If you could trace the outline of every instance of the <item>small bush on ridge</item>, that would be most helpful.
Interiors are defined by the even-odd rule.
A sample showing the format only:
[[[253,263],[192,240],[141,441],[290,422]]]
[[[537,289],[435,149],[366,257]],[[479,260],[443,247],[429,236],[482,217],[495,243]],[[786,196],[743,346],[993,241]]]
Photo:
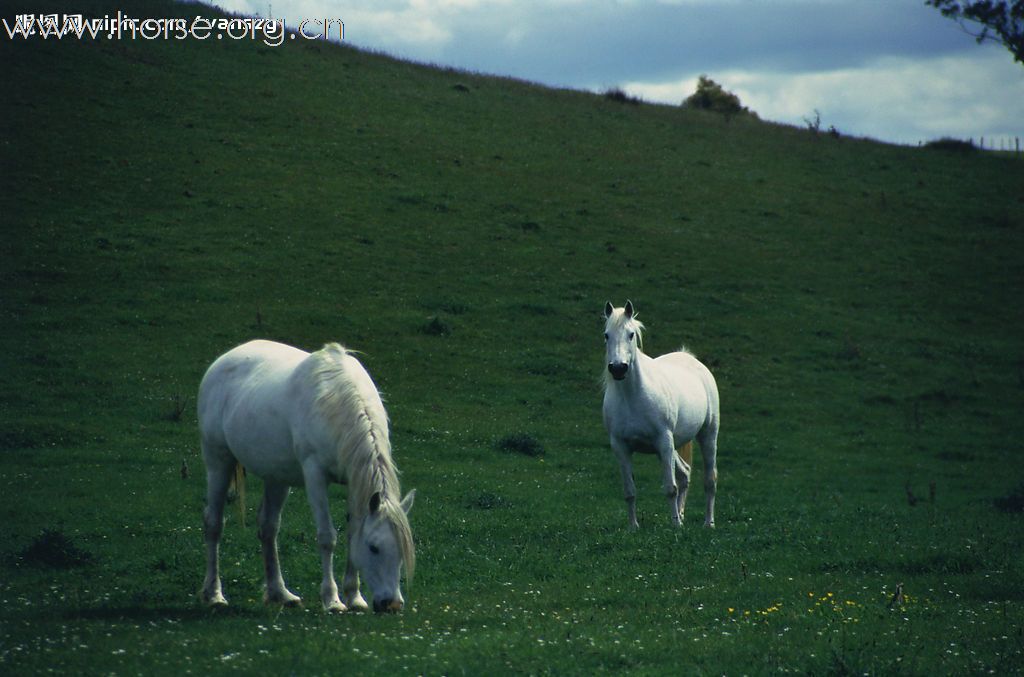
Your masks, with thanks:
[[[686,108],[692,108],[721,113],[727,117],[737,114],[747,114],[757,118],[756,114],[742,105],[738,96],[723,89],[721,85],[705,75],[700,75],[695,93],[682,102],[682,106]]]
[[[633,105],[638,105],[643,102],[637,97],[631,96],[619,87],[614,87],[605,91],[604,95],[607,99],[621,103],[627,103]]]
[[[944,137],[939,139],[930,141],[925,144],[925,148],[962,153],[970,153],[977,150],[972,141],[965,141],[948,137]]]

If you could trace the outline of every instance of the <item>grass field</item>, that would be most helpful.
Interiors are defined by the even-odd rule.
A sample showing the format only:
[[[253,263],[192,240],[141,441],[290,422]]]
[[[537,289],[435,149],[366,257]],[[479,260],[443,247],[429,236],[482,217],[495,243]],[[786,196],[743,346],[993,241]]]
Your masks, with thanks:
[[[1020,673],[1024,664],[1024,191],[1024,163],[1012,157],[901,147],[665,106],[624,104],[596,95],[417,65],[325,43],[11,40],[0,34],[0,320],[0,670],[6,673],[504,674]],[[335,339],[357,350],[385,396],[404,491],[414,488],[418,568],[402,614],[325,616],[319,609],[315,530],[301,490],[285,510],[280,550],[286,581],[308,604],[299,610],[264,607],[254,509],[260,481],[251,477],[248,528],[229,509],[222,553],[227,611],[201,608],[203,473],[197,446],[195,392],[206,365],[230,347],[259,336],[312,349]],[[682,529],[670,529],[654,460],[636,459],[640,532],[628,532],[618,473],[601,424],[602,308],[628,297],[648,326],[646,352],[659,355],[686,343],[716,374],[723,401],[716,530],[703,530],[703,490],[695,485]],[[24,12],[114,13],[117,3],[0,3],[4,19]],[[133,5],[137,16],[192,16],[198,8],[155,1]],[[512,434],[536,443],[532,456],[501,448]],[[331,492],[336,520],[344,513],[344,487]]]

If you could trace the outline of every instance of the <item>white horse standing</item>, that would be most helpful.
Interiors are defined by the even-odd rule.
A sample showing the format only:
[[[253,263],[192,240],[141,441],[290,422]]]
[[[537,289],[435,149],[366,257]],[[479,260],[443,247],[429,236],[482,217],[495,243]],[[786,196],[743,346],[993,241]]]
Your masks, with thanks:
[[[663,490],[668,500],[671,519],[676,526],[682,523],[692,461],[692,439],[699,440],[703,456],[706,509],[705,526],[714,527],[714,506],[717,480],[716,451],[719,422],[719,396],[716,383],[710,371],[690,353],[684,350],[652,358],[643,353],[640,346],[643,326],[635,317],[633,305],[628,300],[624,308],[614,308],[610,302],[605,306],[606,373],[603,407],[603,420],[620,466],[630,527],[638,528],[635,501],[635,486],[632,471],[632,453],[637,452],[657,453],[663,472]]]
[[[230,351],[213,362],[202,380],[198,398],[198,419],[208,484],[207,505],[204,513],[207,571],[200,598],[210,605],[225,605],[218,569],[218,546],[223,527],[223,506],[232,477],[243,467],[264,479],[265,491],[259,514],[259,537],[262,543],[266,582],[265,602],[296,606],[301,600],[285,587],[279,564],[277,540],[282,509],[291,487],[304,485],[316,524],[323,576],[319,595],[327,611],[368,608],[359,590],[359,572],[364,576],[372,592],[375,611],[399,611],[404,603],[400,588],[400,572],[403,562],[410,579],[414,571],[415,553],[407,514],[413,503],[414,491],[401,500],[396,468],[392,462],[387,417],[377,389],[361,364],[343,347],[332,343],[311,354],[280,343],[253,340]],[[348,558],[341,601],[333,571],[333,553],[338,537],[328,507],[328,486],[330,482],[348,483]]]

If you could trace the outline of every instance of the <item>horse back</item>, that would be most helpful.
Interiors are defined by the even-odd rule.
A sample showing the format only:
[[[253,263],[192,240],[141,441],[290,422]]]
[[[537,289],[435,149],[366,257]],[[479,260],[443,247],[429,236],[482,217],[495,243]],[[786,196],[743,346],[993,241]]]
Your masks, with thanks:
[[[273,447],[291,448],[289,422],[291,399],[288,395],[291,375],[309,354],[296,348],[268,341],[252,341],[235,348],[221,356],[209,367],[201,382],[197,405],[199,426],[204,445],[229,448],[234,456],[248,466],[252,464],[251,457],[265,449]]]
[[[696,377],[706,388],[714,385],[714,378],[709,369],[693,354],[685,350],[681,350],[676,352],[668,353],[655,358],[655,362],[669,369],[684,373],[689,377]]]
[[[692,354],[684,350],[663,355],[655,359],[662,373],[671,384],[671,388],[679,404],[679,418],[684,427],[698,430],[708,424],[717,421],[719,413],[719,397],[716,382],[709,369]]]
[[[201,382],[198,400],[198,411],[200,423],[226,415],[231,408],[247,405],[252,406],[263,392],[280,387],[301,361],[308,357],[308,353],[286,345],[257,339],[241,345],[218,357],[207,370]]]

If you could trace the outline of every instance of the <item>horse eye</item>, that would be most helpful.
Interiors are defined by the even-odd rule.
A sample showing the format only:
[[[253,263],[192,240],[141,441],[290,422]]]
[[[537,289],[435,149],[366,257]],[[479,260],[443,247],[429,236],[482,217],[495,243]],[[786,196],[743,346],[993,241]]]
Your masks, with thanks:
[[[628,337],[631,342],[635,337],[635,332],[629,332]]]
[[[605,332],[604,337],[606,341],[610,338],[609,337],[608,333],[606,333]]]
[[[378,555],[380,551],[379,548],[375,545],[370,544],[369,548],[370,552],[375,555]]]

